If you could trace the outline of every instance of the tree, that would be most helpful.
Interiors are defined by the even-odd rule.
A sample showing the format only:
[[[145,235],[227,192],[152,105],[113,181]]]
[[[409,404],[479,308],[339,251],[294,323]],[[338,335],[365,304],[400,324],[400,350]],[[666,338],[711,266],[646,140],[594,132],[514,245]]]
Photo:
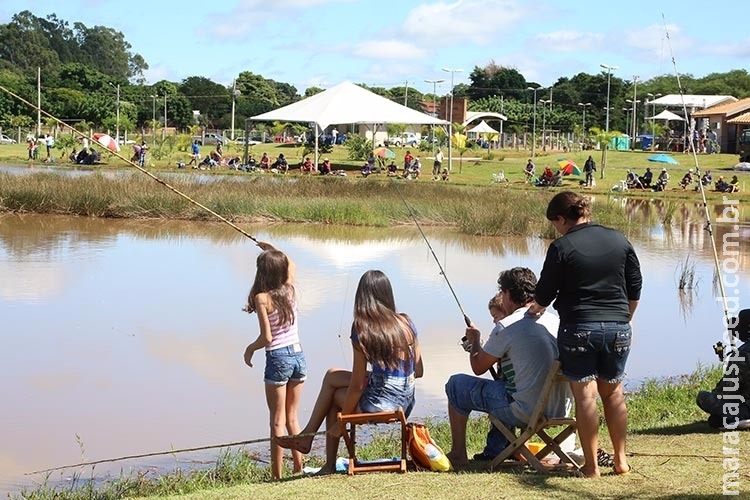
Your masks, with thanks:
[[[597,127],[591,127],[590,131],[592,138],[600,144],[602,153],[601,162],[600,178],[605,179],[605,173],[607,154],[611,140],[615,137],[625,135],[618,131],[611,130],[608,132]]]

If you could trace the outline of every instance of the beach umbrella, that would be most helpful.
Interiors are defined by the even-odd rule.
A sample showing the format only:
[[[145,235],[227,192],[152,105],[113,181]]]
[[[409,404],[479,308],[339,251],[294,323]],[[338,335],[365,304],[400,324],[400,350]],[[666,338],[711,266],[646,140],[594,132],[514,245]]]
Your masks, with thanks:
[[[676,165],[680,164],[675,158],[669,155],[665,154],[657,154],[651,156],[647,158],[647,161]]]
[[[558,165],[559,165],[563,175],[573,175],[580,176],[582,173],[579,167],[571,160],[565,158],[561,158],[557,160]]]
[[[120,152],[120,147],[116,140],[107,134],[103,133],[94,133],[93,136],[94,140],[100,144],[103,147],[113,152]]]
[[[373,150],[374,157],[375,156],[377,156],[383,158],[387,158],[392,159],[396,157],[395,153],[391,150],[389,148],[383,147],[378,147]]]

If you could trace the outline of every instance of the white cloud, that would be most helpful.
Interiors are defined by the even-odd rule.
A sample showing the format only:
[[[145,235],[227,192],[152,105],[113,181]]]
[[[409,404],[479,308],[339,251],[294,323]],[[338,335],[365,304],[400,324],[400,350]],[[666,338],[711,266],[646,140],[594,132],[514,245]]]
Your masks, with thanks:
[[[404,60],[420,59],[426,56],[426,52],[412,43],[395,40],[370,40],[358,44],[354,49],[354,55],[373,59]]]
[[[538,46],[547,50],[555,52],[560,52],[590,50],[597,48],[601,45],[605,37],[601,34],[584,32],[573,30],[561,30],[553,32],[537,34],[534,38],[534,43]]]
[[[530,9],[513,0],[491,0],[487,1],[467,0],[459,0],[453,3],[442,2],[422,5],[415,8],[408,14],[402,27],[402,33],[419,41],[431,45],[449,45],[469,41],[482,45],[497,42],[512,28],[526,16]]]

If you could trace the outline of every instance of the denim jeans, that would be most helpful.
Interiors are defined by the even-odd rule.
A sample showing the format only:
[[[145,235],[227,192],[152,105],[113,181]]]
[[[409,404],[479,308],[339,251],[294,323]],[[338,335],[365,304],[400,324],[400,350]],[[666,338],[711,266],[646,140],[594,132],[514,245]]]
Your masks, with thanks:
[[[624,377],[625,365],[629,354],[632,337],[632,332],[628,322],[587,322],[585,323],[560,325],[557,340],[563,374],[573,382],[583,382],[598,379],[611,383],[619,383]]]
[[[264,383],[279,386],[285,385],[291,380],[300,381],[304,381],[306,377],[306,360],[299,344],[292,345],[278,348],[266,352],[266,364],[264,374]]]
[[[407,377],[394,376],[381,373],[370,373],[367,384],[361,396],[358,404],[360,413],[372,413],[384,411],[393,411],[400,407],[404,410],[405,415],[408,417],[414,407],[415,401],[415,385],[413,376]]]

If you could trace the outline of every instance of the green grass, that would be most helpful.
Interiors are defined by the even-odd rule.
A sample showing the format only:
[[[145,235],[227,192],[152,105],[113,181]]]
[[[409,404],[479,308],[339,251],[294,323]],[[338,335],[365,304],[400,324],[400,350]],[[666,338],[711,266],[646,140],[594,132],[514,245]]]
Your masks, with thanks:
[[[408,472],[405,476],[390,473],[349,476],[337,475],[318,478],[286,475],[282,481],[273,481],[267,469],[242,451],[221,454],[214,466],[200,471],[179,470],[155,479],[144,475],[122,476],[96,489],[79,475],[71,486],[58,490],[43,486],[24,495],[29,499],[80,500],[94,498],[104,500],[124,498],[241,499],[329,498],[338,499],[364,498],[449,499],[484,498],[711,498],[721,493],[723,446],[722,435],[706,426],[704,415],[694,403],[696,391],[712,388],[720,373],[720,367],[698,367],[694,373],[664,380],[648,380],[636,391],[628,395],[629,421],[628,450],[633,471],[629,476],[615,476],[604,470],[604,477],[598,480],[585,480],[562,473],[543,476],[516,468],[487,472],[480,463],[453,473]],[[390,429],[375,435],[359,452],[362,459],[372,459],[398,455],[396,435]],[[482,449],[488,425],[486,417],[470,418],[468,430],[468,452],[472,454]],[[740,483],[742,492],[749,493],[750,465],[747,461],[749,432],[740,436]],[[446,451],[451,447],[448,422],[433,419],[426,422],[434,439]],[[605,428],[600,429],[600,446],[610,450]],[[320,458],[313,456],[307,462],[311,465],[320,464]]]

